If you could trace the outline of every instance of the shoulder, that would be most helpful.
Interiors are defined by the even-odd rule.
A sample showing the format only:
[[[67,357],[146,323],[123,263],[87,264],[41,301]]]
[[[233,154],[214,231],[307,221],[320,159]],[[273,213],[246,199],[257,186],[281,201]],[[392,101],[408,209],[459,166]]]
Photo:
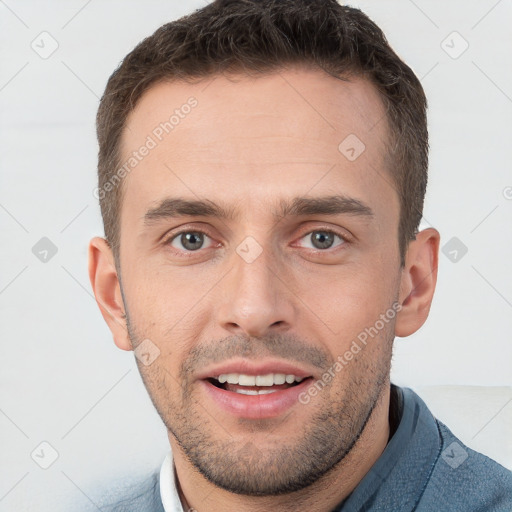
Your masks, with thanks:
[[[441,445],[438,457],[432,469],[431,477],[423,493],[418,511],[428,509],[422,508],[423,504],[434,503],[446,503],[450,510],[467,512],[484,510],[488,512],[512,511],[512,472],[488,457],[468,447],[452,433],[450,429],[440,421],[436,419],[441,441]]]
[[[157,471],[147,477],[139,481],[133,482],[123,482],[112,485],[102,498],[98,508],[102,512],[164,512],[164,510],[160,496],[159,477],[159,472]]]

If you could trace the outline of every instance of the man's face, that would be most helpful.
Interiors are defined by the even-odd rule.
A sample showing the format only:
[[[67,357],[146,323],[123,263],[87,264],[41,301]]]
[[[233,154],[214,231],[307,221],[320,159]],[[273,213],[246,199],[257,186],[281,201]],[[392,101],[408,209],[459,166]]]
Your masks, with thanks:
[[[277,494],[306,487],[331,468],[351,449],[387,386],[395,320],[389,311],[398,297],[400,282],[400,259],[398,249],[399,201],[384,161],[387,126],[384,108],[372,84],[360,79],[341,81],[317,71],[295,69],[256,78],[217,76],[193,85],[180,82],[157,84],[146,93],[128,119],[123,139],[123,162],[151,138],[156,144],[126,177],[121,216],[120,272],[130,338],[134,348],[143,341],[160,354],[149,366],[138,360],[140,372],[153,402],[168,429],[171,444],[182,451],[206,479],[233,492],[256,495]],[[197,105],[180,110],[179,120],[169,133],[156,129],[193,96]],[[173,200],[205,202],[211,210],[196,211],[182,203],[162,203]],[[224,218],[215,214],[214,206],[230,214]],[[330,207],[317,199],[331,198]],[[343,355],[352,348],[353,358]]]

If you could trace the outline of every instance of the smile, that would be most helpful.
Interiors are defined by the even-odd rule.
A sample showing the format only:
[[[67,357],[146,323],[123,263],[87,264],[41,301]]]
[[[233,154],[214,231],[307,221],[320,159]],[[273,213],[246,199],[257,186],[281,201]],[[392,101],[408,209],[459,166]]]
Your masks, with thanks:
[[[222,374],[216,377],[211,378],[210,381],[213,385],[230,392],[247,395],[261,395],[274,393],[281,390],[286,389],[301,382],[303,378],[292,374],[274,373],[262,375],[251,375],[232,373],[227,374]]]
[[[314,380],[312,375],[305,370],[283,362],[271,362],[257,365],[247,361],[239,361],[205,371],[198,380],[205,395],[205,403],[207,408],[214,408],[214,415],[226,413],[230,416],[249,419],[262,419],[279,417],[295,406],[305,407],[299,401],[299,396],[310,384]]]

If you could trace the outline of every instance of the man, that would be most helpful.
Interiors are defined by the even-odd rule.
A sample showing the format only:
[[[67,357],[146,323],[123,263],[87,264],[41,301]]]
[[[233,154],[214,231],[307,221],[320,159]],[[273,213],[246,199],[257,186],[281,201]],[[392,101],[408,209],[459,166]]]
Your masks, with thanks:
[[[144,485],[106,510],[287,511],[378,510],[393,511],[512,511],[512,474],[494,461],[468,448],[431,414],[415,392],[389,384],[393,337],[412,335],[427,319],[436,283],[439,234],[433,227],[418,232],[427,180],[428,143],[425,94],[415,74],[393,52],[379,28],[360,11],[329,0],[218,0],[180,20],[164,25],[129,54],[110,78],[98,112],[99,198],[107,237],[91,240],[89,273],[96,298],[118,348],[135,351],[140,373],[154,405],[167,428],[171,451],[160,469]]]

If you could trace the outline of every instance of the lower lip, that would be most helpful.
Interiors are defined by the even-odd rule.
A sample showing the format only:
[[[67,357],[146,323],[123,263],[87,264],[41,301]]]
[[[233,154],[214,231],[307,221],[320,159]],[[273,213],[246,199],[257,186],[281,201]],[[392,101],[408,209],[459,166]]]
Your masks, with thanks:
[[[209,396],[218,404],[220,408],[238,417],[253,419],[263,419],[276,417],[282,414],[298,402],[299,395],[309,386],[311,378],[307,378],[300,383],[294,386],[267,394],[257,395],[246,395],[218,388],[207,380],[202,380],[201,382]]]

